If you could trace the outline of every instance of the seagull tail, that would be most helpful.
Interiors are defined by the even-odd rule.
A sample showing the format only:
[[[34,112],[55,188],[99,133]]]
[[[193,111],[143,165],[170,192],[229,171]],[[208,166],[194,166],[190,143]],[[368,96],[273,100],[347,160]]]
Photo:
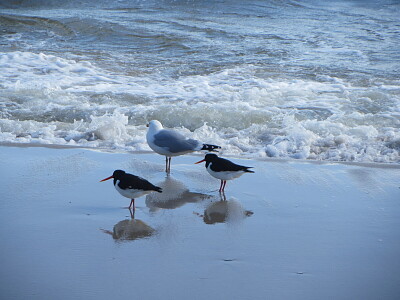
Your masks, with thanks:
[[[218,152],[218,151],[214,149],[221,149],[221,147],[219,146],[207,144],[203,144],[203,145],[202,149],[199,150],[205,150],[211,152]]]
[[[162,188],[156,186],[154,190],[155,191],[161,193],[162,193]]]

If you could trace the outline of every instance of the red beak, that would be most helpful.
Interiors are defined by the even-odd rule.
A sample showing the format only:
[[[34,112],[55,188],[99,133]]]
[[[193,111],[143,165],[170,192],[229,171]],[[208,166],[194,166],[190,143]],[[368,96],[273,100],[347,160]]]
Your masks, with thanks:
[[[205,159],[202,160],[195,163],[196,164],[206,161],[205,160]]]
[[[106,178],[100,181],[101,182],[108,180],[112,178],[113,178],[113,174],[112,176]]]

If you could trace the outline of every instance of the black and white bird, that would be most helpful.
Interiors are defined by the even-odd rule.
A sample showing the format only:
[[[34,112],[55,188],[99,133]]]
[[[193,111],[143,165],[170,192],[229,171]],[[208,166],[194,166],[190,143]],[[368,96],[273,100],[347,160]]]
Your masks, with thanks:
[[[168,129],[164,129],[161,123],[156,120],[151,120],[147,126],[149,128],[146,136],[147,142],[151,149],[155,152],[166,157],[166,172],[170,174],[170,166],[172,157],[181,155],[189,153],[196,151],[204,150],[212,152],[213,151],[218,152],[214,149],[220,149],[221,147],[216,145],[204,144],[197,140],[193,139],[189,139],[177,132],[173,130]]]
[[[195,163],[196,164],[200,163],[205,161],[206,162],[205,166],[209,174],[214,177],[221,180],[221,184],[220,187],[219,192],[223,192],[225,188],[226,182],[228,180],[232,180],[239,177],[245,173],[253,173],[255,172],[249,169],[254,167],[249,167],[238,165],[226,159],[218,157],[216,154],[206,154],[204,159]]]
[[[135,198],[137,198],[150,193],[154,191],[161,193],[162,189],[154,185],[145,179],[128,173],[122,170],[115,170],[112,176],[106,178],[100,181],[101,182],[111,179],[113,179],[113,183],[117,191],[123,196],[132,199],[130,204],[129,209],[134,208],[134,204]]]

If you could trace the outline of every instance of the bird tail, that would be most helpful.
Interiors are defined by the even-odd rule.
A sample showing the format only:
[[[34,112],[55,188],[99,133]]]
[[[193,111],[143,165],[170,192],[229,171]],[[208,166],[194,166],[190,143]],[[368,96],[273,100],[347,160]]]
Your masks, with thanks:
[[[208,144],[203,144],[203,145],[202,149],[199,150],[205,150],[211,152],[218,152],[218,151],[214,149],[221,149],[221,147],[219,146]]]
[[[248,169],[250,168],[254,168],[252,167],[245,167],[247,168],[243,171],[250,173],[256,173],[253,171]]]
[[[162,193],[162,188],[156,186],[154,190],[160,193]]]

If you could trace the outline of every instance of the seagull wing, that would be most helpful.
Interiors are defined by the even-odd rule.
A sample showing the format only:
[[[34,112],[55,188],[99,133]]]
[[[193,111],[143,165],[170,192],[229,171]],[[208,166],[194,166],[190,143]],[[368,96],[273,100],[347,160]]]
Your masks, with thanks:
[[[188,139],[184,136],[176,131],[163,129],[157,133],[154,137],[154,144],[160,147],[165,148],[169,151],[173,153],[183,152],[188,151],[194,151],[199,147],[200,143],[199,141],[192,139]]]

